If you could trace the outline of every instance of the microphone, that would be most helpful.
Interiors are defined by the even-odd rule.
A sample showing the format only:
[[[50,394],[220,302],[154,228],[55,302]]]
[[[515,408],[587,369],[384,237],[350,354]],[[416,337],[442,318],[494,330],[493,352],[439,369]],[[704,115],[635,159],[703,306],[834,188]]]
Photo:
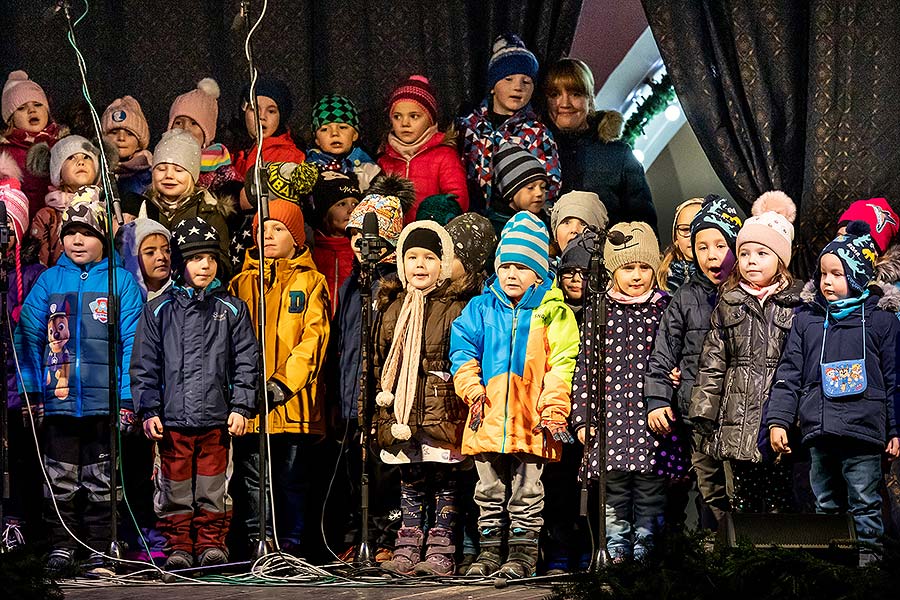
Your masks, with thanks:
[[[7,207],[5,202],[0,202],[0,248],[6,248],[9,242],[9,232],[7,212]]]
[[[382,257],[382,252],[387,246],[386,242],[382,239],[380,235],[377,215],[373,212],[367,212],[363,218],[363,223],[362,238],[358,243],[363,262],[373,265],[379,261]]]
[[[363,223],[363,234],[367,239],[380,238],[377,216],[375,212],[369,212],[364,214]]]
[[[64,8],[67,0],[56,0],[53,4],[49,6],[43,11],[42,16],[42,20],[44,23],[48,23],[54,19]]]

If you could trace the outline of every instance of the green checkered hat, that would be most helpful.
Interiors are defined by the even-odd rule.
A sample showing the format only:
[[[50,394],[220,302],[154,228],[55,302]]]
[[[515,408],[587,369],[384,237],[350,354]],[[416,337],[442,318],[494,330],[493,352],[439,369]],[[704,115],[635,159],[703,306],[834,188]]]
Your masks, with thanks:
[[[313,130],[317,130],[321,127],[333,123],[342,123],[347,124],[358,130],[359,128],[359,117],[357,108],[349,98],[339,95],[333,94],[325,96],[317,103],[312,112]]]

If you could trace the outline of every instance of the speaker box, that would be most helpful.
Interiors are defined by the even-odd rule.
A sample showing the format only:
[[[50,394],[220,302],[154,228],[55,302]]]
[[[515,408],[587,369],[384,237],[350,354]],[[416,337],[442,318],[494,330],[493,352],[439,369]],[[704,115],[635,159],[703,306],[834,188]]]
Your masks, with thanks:
[[[849,514],[835,515],[813,514],[772,514],[728,513],[721,529],[726,545],[733,547],[746,542],[757,548],[776,546],[787,549],[802,550],[834,562],[853,565],[858,562],[857,538],[852,518]]]

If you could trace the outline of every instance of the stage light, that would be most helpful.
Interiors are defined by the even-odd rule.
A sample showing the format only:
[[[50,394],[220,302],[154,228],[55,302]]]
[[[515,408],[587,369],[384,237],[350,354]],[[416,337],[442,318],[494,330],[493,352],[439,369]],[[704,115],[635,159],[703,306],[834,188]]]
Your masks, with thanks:
[[[664,112],[666,119],[673,122],[678,120],[681,115],[681,109],[676,103],[667,107]]]
[[[643,151],[639,149],[634,149],[633,152],[634,156],[636,157],[639,162],[643,163],[645,156]]]

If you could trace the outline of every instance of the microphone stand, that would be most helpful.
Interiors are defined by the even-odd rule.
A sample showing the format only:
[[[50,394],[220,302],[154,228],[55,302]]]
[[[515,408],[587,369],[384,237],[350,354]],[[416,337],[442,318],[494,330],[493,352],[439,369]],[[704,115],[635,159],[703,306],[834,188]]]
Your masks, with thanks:
[[[5,503],[10,499],[9,438],[8,393],[8,345],[11,341],[10,337],[12,329],[9,324],[8,308],[7,304],[8,278],[6,254],[9,240],[9,230],[6,220],[5,204],[2,211],[0,226],[0,362],[0,423],[0,471],[2,471],[2,501],[0,501],[0,528],[3,524]],[[0,542],[0,553],[7,550],[6,544]]]

